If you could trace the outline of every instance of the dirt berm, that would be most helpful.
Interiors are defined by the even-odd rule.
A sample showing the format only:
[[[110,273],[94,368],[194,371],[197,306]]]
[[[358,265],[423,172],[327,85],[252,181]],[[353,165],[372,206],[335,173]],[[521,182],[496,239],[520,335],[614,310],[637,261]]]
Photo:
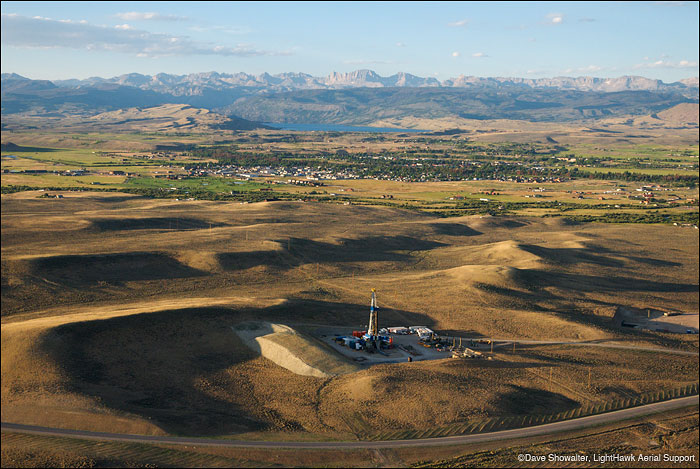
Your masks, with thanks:
[[[325,378],[359,371],[361,367],[349,361],[324,344],[300,333],[288,326],[266,322],[244,322],[232,327],[234,332],[253,350],[277,364],[297,374],[301,375]]]

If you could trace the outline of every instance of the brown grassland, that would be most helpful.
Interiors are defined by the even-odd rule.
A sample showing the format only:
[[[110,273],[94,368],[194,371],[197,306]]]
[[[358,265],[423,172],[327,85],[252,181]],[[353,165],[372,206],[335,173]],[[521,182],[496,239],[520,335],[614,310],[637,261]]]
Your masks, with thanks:
[[[612,319],[618,305],[689,313],[698,311],[698,231],[667,225],[579,224],[554,218],[472,216],[443,219],[419,212],[380,207],[294,202],[229,203],[225,202],[156,200],[120,193],[66,192],[63,199],[38,199],[38,191],[2,195],[2,421],[124,433],[223,436],[245,439],[363,439],[398,429],[417,430],[500,416],[539,416],[698,382],[698,357],[644,351],[542,344],[495,348],[492,361],[441,360],[365,367],[357,372],[329,378],[299,376],[253,353],[230,329],[240,321],[261,320],[290,325],[333,324],[346,334],[366,323],[370,288],[377,288],[382,325],[426,325],[449,334],[501,339],[576,340],[698,351],[698,337],[617,328]],[[34,460],[18,436],[3,436],[3,467],[16,460],[52,461],[63,457],[70,466],[108,465],[101,456],[65,444],[48,451],[38,443]],[[186,460],[197,465],[319,464],[318,460],[295,461],[242,451],[233,456]],[[419,457],[367,453],[338,459],[340,465],[357,465],[358,458],[372,466],[417,462]],[[477,461],[510,465],[505,450]],[[645,425],[614,430],[646,436]],[[431,459],[452,458],[464,453],[432,453]],[[690,422],[697,442],[697,412]]]
[[[406,467],[529,467],[533,465],[517,462],[518,454],[547,455],[551,453],[566,455],[572,455],[590,450],[597,454],[694,455],[698,460],[698,411],[677,411],[673,413],[607,425],[590,430],[531,438],[526,442],[516,440],[512,441],[426,448],[381,449],[363,450],[320,450],[312,451],[282,450],[274,451],[246,448],[179,447],[172,446],[94,441],[3,433],[2,466],[7,467],[238,467]],[[693,463],[660,463],[655,467],[696,467]],[[640,464],[608,462],[605,467],[639,467]],[[544,463],[541,467],[561,467],[562,464]]]

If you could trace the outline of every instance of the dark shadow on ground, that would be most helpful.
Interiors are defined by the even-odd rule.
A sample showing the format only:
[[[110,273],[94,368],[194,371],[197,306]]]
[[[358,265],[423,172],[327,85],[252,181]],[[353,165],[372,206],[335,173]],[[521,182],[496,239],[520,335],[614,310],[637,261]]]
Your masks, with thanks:
[[[457,223],[433,223],[429,225],[432,227],[435,233],[439,235],[460,236],[477,236],[483,234],[481,232],[469,227],[469,226]]]
[[[629,259],[636,262],[654,266],[665,267],[677,267],[683,265],[680,263],[674,262],[657,259],[640,257],[632,256],[625,256]]]
[[[408,262],[412,260],[411,251],[423,251],[446,246],[442,243],[401,236],[393,237],[372,237],[357,239],[341,239],[338,244],[334,244],[302,238],[295,238],[283,239],[277,241],[284,249],[277,251],[265,251],[221,253],[217,255],[220,265],[226,270],[243,270],[258,266],[270,267],[280,269],[287,269],[296,267],[300,265],[314,263],[332,264],[339,263],[355,263],[385,261],[394,262]]]
[[[157,230],[179,230],[179,231],[215,228],[228,225],[221,223],[211,223],[195,218],[160,217],[156,218],[115,218],[95,219],[91,220],[91,225],[85,229],[98,232],[107,231],[138,230],[156,229]]]
[[[529,283],[543,287],[552,286],[573,291],[589,292],[612,291],[667,292],[698,292],[699,284],[660,282],[643,278],[638,278],[619,276],[600,276],[559,272],[553,272],[542,270],[528,270],[527,275]]]
[[[499,396],[496,402],[496,407],[503,410],[504,415],[525,415],[534,414],[536,415],[552,413],[552,409],[556,409],[560,411],[578,408],[581,404],[561,394],[548,391],[542,389],[528,388],[515,385],[510,385],[511,391]]]
[[[294,300],[281,305],[268,308],[197,308],[166,311],[64,325],[47,332],[39,343],[39,348],[53,359],[69,379],[69,390],[96,398],[105,406],[116,411],[136,414],[151,421],[169,433],[180,435],[216,435],[259,430],[301,428],[298,422],[286,421],[263,402],[256,402],[254,378],[251,374],[236,373],[234,367],[257,357],[230,328],[241,321],[260,320],[288,324],[303,322],[349,325],[338,328],[352,330],[351,324],[361,322],[366,314],[366,306],[357,304]],[[285,383],[268,383],[274,385],[294,386],[296,382],[305,386],[321,386],[324,380],[298,375],[285,371]],[[431,324],[430,320],[421,314],[407,311],[393,311],[417,324]],[[271,363],[264,366],[277,367]]]
[[[591,246],[584,248],[550,248],[541,246],[522,244],[521,248],[544,259],[549,262],[563,266],[584,263],[608,267],[624,267],[625,263],[621,258],[644,264],[661,267],[677,267],[683,264],[658,259],[635,256],[630,256],[615,252],[607,248],[600,246]]]
[[[23,146],[17,145],[9,142],[3,145],[2,151],[15,152],[34,152],[38,153],[49,152],[57,152],[63,150],[45,147],[35,147]]]
[[[625,264],[621,261],[604,255],[591,252],[594,248],[550,248],[541,246],[524,244],[520,247],[526,251],[538,256],[549,262],[561,265],[569,265],[583,263],[588,263],[596,265],[614,267],[621,267]],[[599,248],[594,250],[601,251]]]
[[[181,263],[167,254],[156,252],[132,252],[128,253],[116,253],[89,255],[66,255],[37,258],[29,261],[30,269],[33,275],[61,284],[71,285],[82,284],[92,285],[102,282],[114,284],[119,284],[130,281],[140,281],[192,277],[207,275],[207,273],[190,267]]]

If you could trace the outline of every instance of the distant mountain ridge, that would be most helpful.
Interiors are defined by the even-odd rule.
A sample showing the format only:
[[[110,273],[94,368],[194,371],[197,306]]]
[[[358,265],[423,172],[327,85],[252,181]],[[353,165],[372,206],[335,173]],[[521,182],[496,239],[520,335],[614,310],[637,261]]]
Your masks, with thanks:
[[[239,99],[218,111],[224,114],[232,114],[252,121],[290,123],[324,123],[358,125],[370,125],[374,122],[389,119],[396,120],[408,117],[423,119],[454,118],[482,120],[503,119],[549,122],[567,122],[634,115],[650,115],[683,103],[698,102],[672,92],[632,91],[607,92],[566,90],[549,88],[508,87],[448,88],[425,87],[421,88],[395,88],[349,88],[338,90],[304,90],[283,93],[250,95]]]
[[[2,116],[18,113],[80,115],[87,116],[120,109],[153,107],[168,104],[184,104],[258,122],[366,124],[388,118],[418,117],[425,119],[452,117],[467,119],[514,119],[536,121],[567,121],[628,115],[650,115],[683,103],[697,103],[699,91],[697,76],[672,83],[638,76],[611,78],[582,77],[524,78],[462,76],[442,81],[401,72],[384,78],[371,70],[359,70],[348,73],[333,73],[323,78],[303,73],[260,74],[207,72],[179,75],[162,73],[151,75],[132,73],[110,78],[94,77],[82,80],[32,80],[16,74],[2,74]]]
[[[431,87],[454,88],[514,86],[533,88],[550,88],[583,91],[611,92],[640,90],[653,91],[688,91],[697,93],[698,77],[693,77],[670,83],[639,76],[625,76],[614,78],[600,78],[587,76],[575,77],[530,78],[507,77],[482,77],[463,75],[442,81],[432,78],[425,78],[402,72],[384,78],[371,70],[364,69],[346,73],[334,72],[325,77],[316,77],[303,73],[284,73],[273,75],[267,73],[253,75],[242,72],[232,74],[215,72],[208,72],[179,75],[161,73],[152,76],[132,73],[110,78],[95,77],[82,80],[53,80],[55,86],[72,88],[105,84],[112,84],[177,95],[201,94],[203,88],[218,90],[237,88],[257,89],[272,92],[318,89],[339,89],[361,87],[375,88],[384,87]]]

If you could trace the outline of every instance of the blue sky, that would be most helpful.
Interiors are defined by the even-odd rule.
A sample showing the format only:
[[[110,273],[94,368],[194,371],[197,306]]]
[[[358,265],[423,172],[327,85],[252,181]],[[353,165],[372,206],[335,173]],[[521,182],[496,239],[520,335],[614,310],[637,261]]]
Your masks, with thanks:
[[[92,76],[110,77],[133,72],[148,74],[163,73],[183,74],[208,71],[259,73],[303,72],[318,76],[369,68],[385,76],[401,71],[441,80],[462,75],[527,77],[578,76],[615,77],[625,75],[640,75],[669,82],[698,75],[698,2],[317,2],[2,2],[1,72],[12,72],[36,79],[86,78]]]

